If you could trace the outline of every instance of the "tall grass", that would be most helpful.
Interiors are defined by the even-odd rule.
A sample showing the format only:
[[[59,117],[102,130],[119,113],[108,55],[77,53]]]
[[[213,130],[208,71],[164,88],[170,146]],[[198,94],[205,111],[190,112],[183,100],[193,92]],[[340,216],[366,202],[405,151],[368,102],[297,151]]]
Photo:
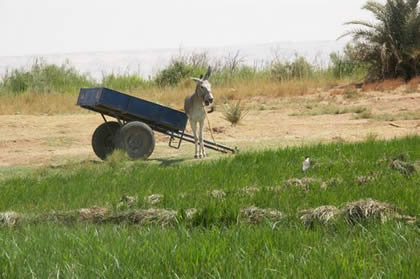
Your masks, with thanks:
[[[49,64],[40,58],[28,69],[11,69],[2,76],[0,86],[0,95],[11,94],[16,95],[28,92],[33,93],[71,93],[77,91],[80,87],[101,86],[110,87],[117,90],[141,90],[146,88],[155,87],[162,89],[162,87],[178,87],[191,77],[198,77],[205,72],[209,65],[213,68],[212,84],[217,87],[230,87],[238,83],[259,82],[271,81],[275,82],[294,81],[306,81],[314,79],[338,79],[330,74],[330,68],[339,67],[333,62],[328,69],[309,63],[303,56],[296,56],[292,61],[284,61],[276,59],[252,66],[245,64],[239,53],[223,58],[215,58],[211,60],[206,53],[194,53],[173,58],[171,62],[148,81],[137,74],[125,73],[113,73],[103,76],[101,81],[95,81],[87,74],[79,73],[68,61],[59,66],[54,64]],[[346,71],[345,76],[340,75],[339,79],[352,76],[352,71]]]
[[[65,278],[288,278],[416,278],[418,274],[420,245],[416,229],[398,225],[341,227],[329,230],[317,229],[310,231],[298,224],[293,228],[281,224],[273,228],[267,224],[259,227],[244,226],[227,229],[213,228],[209,230],[178,228],[167,230],[156,228],[142,229],[130,227],[98,226],[78,226],[70,228],[59,226],[43,226],[23,228],[17,231],[11,230],[0,230],[0,276],[6,278],[48,278],[52,277]]]
[[[103,76],[101,81],[95,81],[87,74],[81,74],[67,62],[59,66],[45,63],[42,59],[38,60],[28,69],[14,69],[5,73],[0,82],[0,114],[11,114],[20,113],[33,114],[44,113],[81,112],[79,108],[75,106],[79,89],[83,87],[103,86],[129,93],[153,101],[180,109],[183,107],[183,101],[186,95],[194,91],[195,85],[189,77],[198,77],[205,72],[208,65],[212,67],[211,81],[216,98],[216,102],[226,99],[231,100],[237,100],[255,96],[265,96],[273,98],[287,96],[306,95],[323,89],[327,90],[334,86],[360,80],[361,74],[360,68],[353,66],[342,66],[350,63],[347,56],[333,59],[331,64],[326,67],[315,63],[311,64],[304,58],[297,55],[290,61],[285,61],[278,59],[252,66],[245,64],[244,59],[239,53],[222,58],[210,59],[206,53],[194,53],[173,58],[169,65],[154,76],[147,79],[133,73],[112,73]],[[418,89],[416,85],[410,87],[412,91]]]
[[[298,277],[324,278],[349,277],[354,278],[367,277],[416,278],[420,265],[419,225],[391,221],[385,224],[375,221],[352,224],[338,223],[333,226],[316,226],[309,230],[297,217],[298,210],[328,204],[338,206],[344,203],[368,197],[393,204],[401,208],[402,213],[418,217],[420,210],[418,184],[420,180],[419,170],[409,176],[390,168],[389,161],[395,158],[401,158],[413,164],[420,159],[420,137],[415,136],[386,142],[373,140],[363,143],[318,145],[244,154],[216,161],[187,164],[172,164],[169,168],[143,162],[123,162],[96,164],[85,163],[80,166],[67,166],[57,169],[46,169],[24,177],[16,177],[0,182],[0,211],[14,211],[29,214],[71,210],[95,205],[107,207],[118,213],[117,205],[122,195],[138,196],[135,208],[150,208],[144,197],[157,192],[165,197],[155,207],[181,210],[194,207],[198,209],[197,218],[189,221],[178,215],[177,224],[164,228],[154,225],[141,227],[127,224],[45,224],[19,225],[13,228],[0,227],[0,277],[10,278],[37,277],[143,277],[151,278],[196,277],[204,278],[217,277],[261,278]],[[239,209],[250,205],[281,210],[288,217],[278,222],[266,220],[257,226],[239,222]],[[287,179],[309,177],[315,180],[307,190],[284,186]],[[301,162],[309,154],[314,163],[306,174],[301,172]],[[364,185],[357,182],[358,176],[374,174],[375,179]],[[208,192],[219,188],[227,194],[221,199],[212,197]],[[322,189],[320,183],[334,179],[341,182]],[[251,195],[241,190],[250,185],[260,190]],[[271,191],[269,187],[282,187],[282,191]]]
[[[102,81],[100,85],[105,87],[112,88],[124,91],[126,90],[137,89],[145,89],[150,87],[154,85],[153,84],[152,82],[144,79],[140,76],[135,74],[131,74],[127,73],[123,74],[118,74],[110,73],[112,74],[105,75],[103,76]]]
[[[25,92],[40,93],[66,93],[75,91],[82,87],[87,87],[95,85],[91,78],[87,75],[80,74],[68,61],[60,66],[53,64],[49,64],[41,59],[40,60],[36,60],[29,70],[23,69],[15,69],[8,71],[3,75],[0,90],[0,94],[20,94]]]

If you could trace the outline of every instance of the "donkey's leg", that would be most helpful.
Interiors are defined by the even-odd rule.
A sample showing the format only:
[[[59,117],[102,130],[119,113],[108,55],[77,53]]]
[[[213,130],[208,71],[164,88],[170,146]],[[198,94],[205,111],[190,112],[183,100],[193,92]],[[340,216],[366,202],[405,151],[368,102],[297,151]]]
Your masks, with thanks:
[[[195,148],[195,154],[194,158],[199,158],[198,145],[197,128],[197,121],[191,121],[190,119],[191,130],[192,128],[194,138]]]
[[[206,157],[205,148],[204,150],[203,134],[204,120],[203,120],[199,122],[199,136],[200,146],[200,150],[199,154],[200,158],[203,157],[203,158]]]

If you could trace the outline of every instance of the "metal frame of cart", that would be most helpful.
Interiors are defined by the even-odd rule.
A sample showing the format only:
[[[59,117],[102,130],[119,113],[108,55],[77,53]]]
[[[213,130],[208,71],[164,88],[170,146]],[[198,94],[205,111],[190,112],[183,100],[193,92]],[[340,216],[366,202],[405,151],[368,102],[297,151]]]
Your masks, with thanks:
[[[83,108],[100,113],[104,121],[101,125],[97,127],[92,137],[92,146],[95,153],[99,158],[104,159],[117,148],[125,150],[132,159],[147,159],[152,153],[155,146],[155,139],[152,130],[169,136],[169,146],[176,149],[180,148],[182,141],[194,143],[194,136],[185,132],[188,117],[185,113],[162,105],[106,88],[100,87],[95,88],[82,88],[80,91],[77,104]],[[204,147],[224,153],[236,153],[238,149],[219,144],[204,139]],[[109,121],[105,116],[113,117],[117,121]]]

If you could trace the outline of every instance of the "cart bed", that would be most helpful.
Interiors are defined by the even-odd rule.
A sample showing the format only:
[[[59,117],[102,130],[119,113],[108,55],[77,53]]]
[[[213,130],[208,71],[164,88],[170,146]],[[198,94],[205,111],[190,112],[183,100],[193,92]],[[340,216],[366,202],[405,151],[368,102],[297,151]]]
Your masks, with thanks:
[[[141,121],[146,123],[154,129],[163,129],[175,132],[184,131],[188,119],[185,113],[177,110],[135,97],[113,90],[107,88],[100,87],[96,88],[81,88],[79,95],[77,105],[87,109],[125,121]]]

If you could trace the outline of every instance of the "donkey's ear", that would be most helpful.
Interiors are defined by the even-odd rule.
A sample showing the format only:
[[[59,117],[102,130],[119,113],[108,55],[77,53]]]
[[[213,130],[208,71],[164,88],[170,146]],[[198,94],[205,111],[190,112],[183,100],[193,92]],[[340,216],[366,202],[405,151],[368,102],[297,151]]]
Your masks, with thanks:
[[[200,79],[203,79],[203,74],[201,74],[200,77]]]
[[[203,79],[199,78],[192,77],[191,79],[198,83],[201,83],[203,81],[201,80]]]
[[[203,80],[208,80],[211,74],[211,67],[209,66],[205,75],[204,76]]]

